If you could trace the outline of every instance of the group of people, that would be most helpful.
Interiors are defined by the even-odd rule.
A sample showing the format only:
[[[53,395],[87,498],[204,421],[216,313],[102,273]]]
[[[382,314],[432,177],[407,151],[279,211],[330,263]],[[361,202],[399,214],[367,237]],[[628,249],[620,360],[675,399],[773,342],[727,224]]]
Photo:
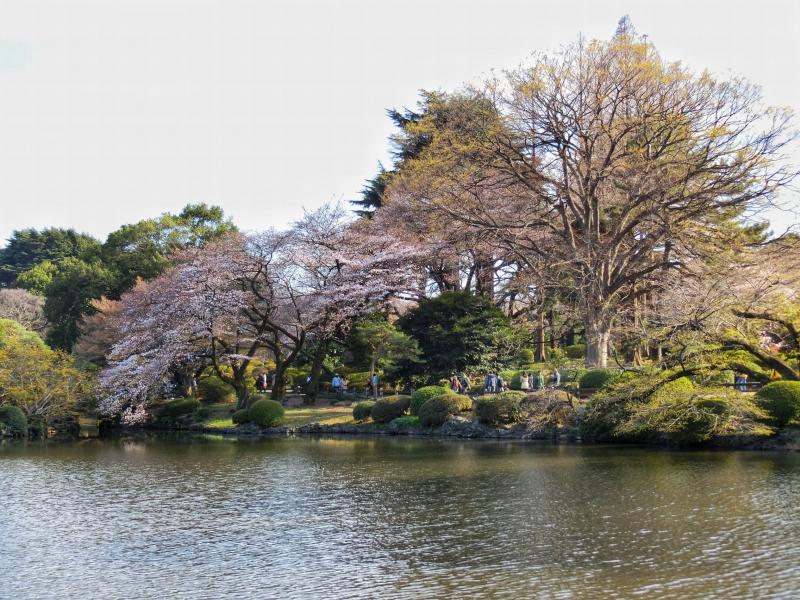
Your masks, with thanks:
[[[465,373],[453,373],[450,378],[449,382],[449,386],[451,390],[457,393],[466,393],[470,390],[471,386],[471,382]]]
[[[520,389],[524,391],[545,389],[545,378],[541,371],[536,374],[525,372],[521,373],[520,378]],[[497,393],[509,390],[509,383],[501,376],[494,373],[489,373],[486,378],[484,388],[487,393]],[[561,383],[561,375],[558,369],[554,369],[549,381],[552,387],[558,387]]]

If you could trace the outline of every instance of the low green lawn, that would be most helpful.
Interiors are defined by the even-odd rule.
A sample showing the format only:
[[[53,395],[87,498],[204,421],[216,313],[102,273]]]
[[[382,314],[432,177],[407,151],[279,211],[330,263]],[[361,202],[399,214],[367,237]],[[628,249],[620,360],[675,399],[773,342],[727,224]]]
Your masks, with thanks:
[[[286,409],[282,425],[292,427],[298,427],[315,423],[326,424],[337,424],[353,422],[351,408],[346,406],[326,406],[322,407],[310,407],[290,408]],[[204,425],[211,427],[230,427],[234,425],[231,419],[232,409],[236,408],[234,403],[227,403],[223,404],[207,404],[203,406],[209,410],[209,416],[203,421]]]

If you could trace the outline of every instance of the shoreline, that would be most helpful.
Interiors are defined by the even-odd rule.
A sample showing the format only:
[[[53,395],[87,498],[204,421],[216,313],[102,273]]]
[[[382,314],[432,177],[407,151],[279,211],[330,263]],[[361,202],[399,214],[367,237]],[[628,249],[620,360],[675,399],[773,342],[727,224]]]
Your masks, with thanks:
[[[362,438],[410,437],[433,439],[450,439],[488,441],[510,441],[578,446],[587,445],[597,445],[683,449],[699,449],[777,451],[793,452],[800,451],[800,426],[787,428],[773,436],[732,436],[724,438],[715,438],[701,444],[691,445],[679,445],[672,443],[596,439],[583,437],[573,428],[560,430],[544,429],[530,429],[523,423],[510,427],[495,428],[461,418],[453,418],[438,428],[410,427],[397,427],[367,423],[327,424],[314,423],[295,427],[282,426],[269,428],[263,428],[250,424],[227,427],[212,427],[193,424],[183,427],[130,427],[114,428],[114,432],[125,433],[150,432],[206,434],[245,439],[266,439],[288,437],[313,437],[336,436]]]

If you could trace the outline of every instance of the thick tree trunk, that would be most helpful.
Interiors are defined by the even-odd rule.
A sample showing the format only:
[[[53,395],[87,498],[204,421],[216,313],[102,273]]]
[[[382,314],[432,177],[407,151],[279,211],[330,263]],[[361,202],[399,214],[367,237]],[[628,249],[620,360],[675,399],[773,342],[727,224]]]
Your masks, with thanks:
[[[288,367],[288,363],[282,363],[276,366],[276,370],[274,378],[274,382],[270,397],[274,400],[279,401],[283,400],[285,395],[286,383],[286,379],[285,374]]]
[[[243,409],[248,407],[250,396],[246,380],[243,375],[242,377],[237,377],[232,384],[235,390],[237,399],[237,409]]]
[[[591,367],[606,368],[608,363],[608,351],[610,336],[610,325],[597,316],[595,311],[590,311],[585,323],[586,327],[586,366]]]
[[[311,380],[306,387],[306,399],[305,403],[311,405],[315,404],[319,394],[320,382],[320,377],[323,363],[327,350],[327,344],[323,343],[317,347],[312,362],[310,376]]]

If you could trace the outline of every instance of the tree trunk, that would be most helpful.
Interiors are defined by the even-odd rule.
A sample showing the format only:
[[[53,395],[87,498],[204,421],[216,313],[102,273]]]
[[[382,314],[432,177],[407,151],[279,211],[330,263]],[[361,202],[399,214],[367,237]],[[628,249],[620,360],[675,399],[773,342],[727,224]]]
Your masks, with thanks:
[[[547,355],[545,335],[544,314],[539,314],[539,322],[536,329],[536,339],[535,358],[535,362],[545,362],[547,359]]]
[[[310,375],[311,379],[310,383],[306,387],[306,399],[305,404],[314,405],[319,394],[320,381],[320,377],[322,366],[327,350],[327,343],[320,343],[317,348],[313,358]]]
[[[232,384],[235,390],[237,399],[237,409],[243,409],[248,407],[250,397],[247,383],[244,377],[237,377]]]
[[[610,325],[597,316],[595,312],[591,310],[585,322],[586,328],[586,367],[592,367],[603,368],[607,367],[608,351],[610,336]]]
[[[270,396],[272,400],[280,401],[284,399],[286,386],[285,373],[288,367],[287,363],[283,363],[276,366],[276,370],[274,378],[274,384]]]

